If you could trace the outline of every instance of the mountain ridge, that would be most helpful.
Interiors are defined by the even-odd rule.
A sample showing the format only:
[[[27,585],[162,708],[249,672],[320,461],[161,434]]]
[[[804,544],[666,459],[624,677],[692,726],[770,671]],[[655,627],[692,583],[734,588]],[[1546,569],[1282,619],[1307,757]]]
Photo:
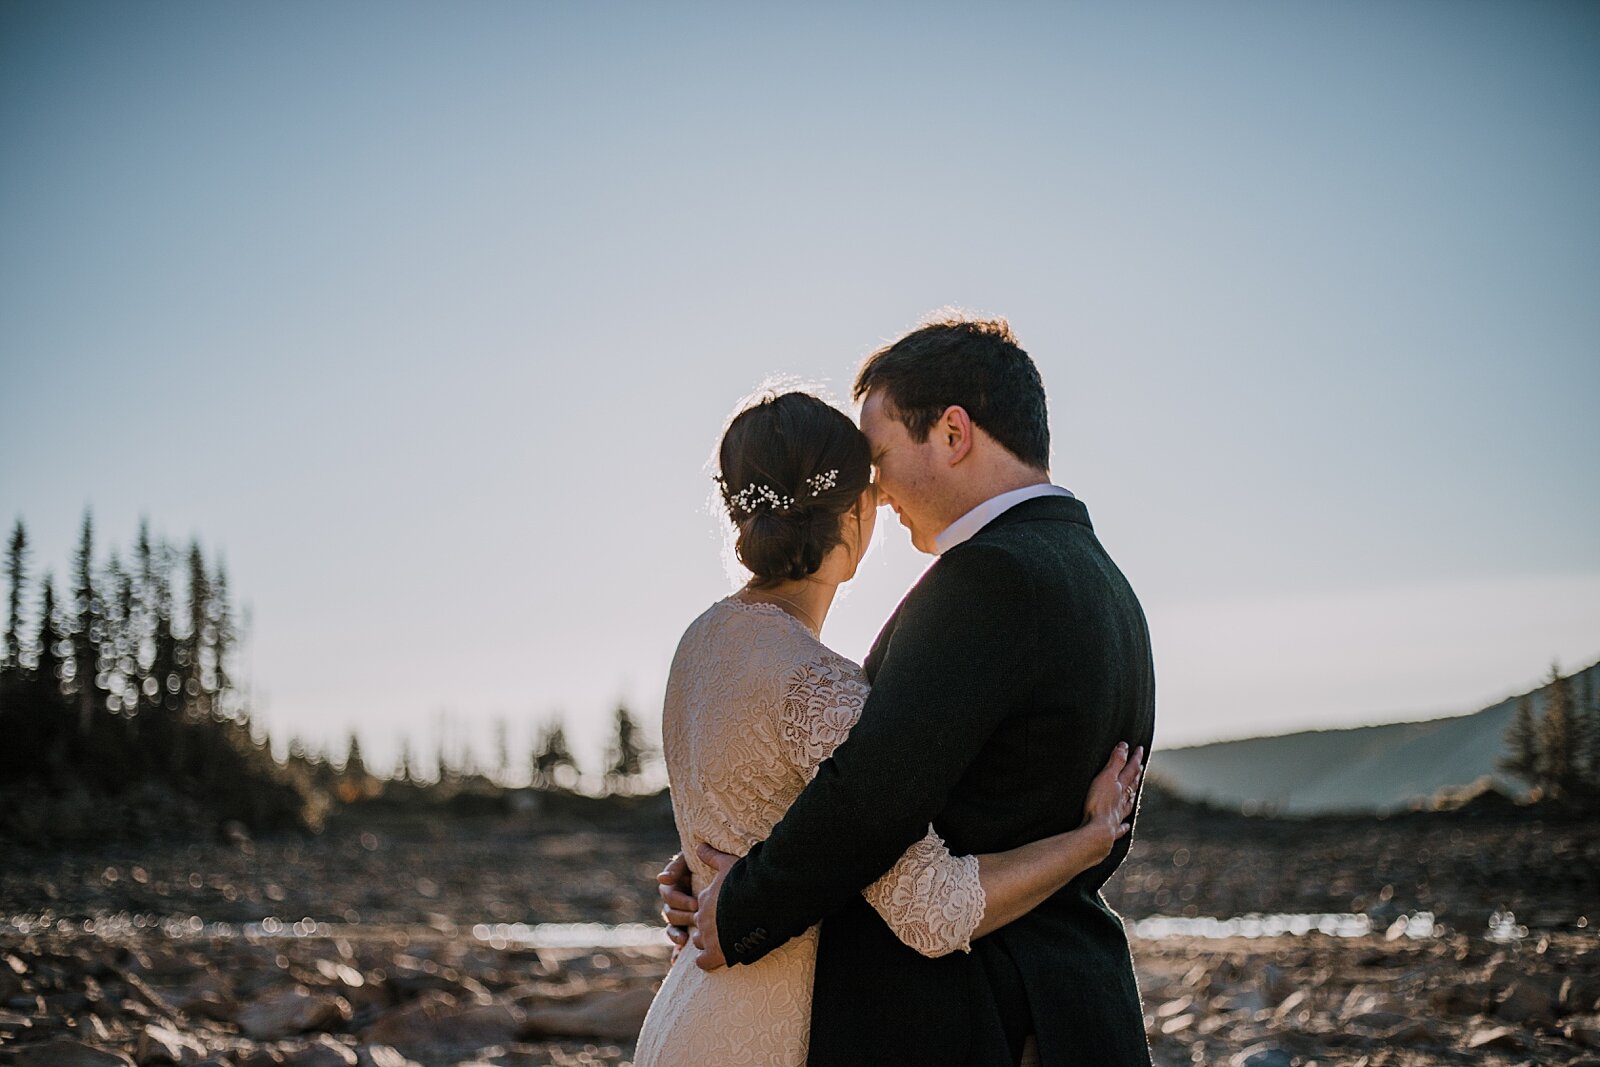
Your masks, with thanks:
[[[1520,699],[1531,695],[1536,715],[1543,715],[1548,683],[1525,693],[1517,693],[1471,713],[1415,721],[1312,730],[1161,749],[1152,754],[1150,777],[1182,798],[1253,812],[1306,815],[1366,812],[1384,814],[1426,804],[1443,791],[1475,785],[1490,786],[1515,797],[1528,793],[1528,786],[1499,769],[1507,729]],[[1600,687],[1599,661],[1568,675],[1575,692]]]

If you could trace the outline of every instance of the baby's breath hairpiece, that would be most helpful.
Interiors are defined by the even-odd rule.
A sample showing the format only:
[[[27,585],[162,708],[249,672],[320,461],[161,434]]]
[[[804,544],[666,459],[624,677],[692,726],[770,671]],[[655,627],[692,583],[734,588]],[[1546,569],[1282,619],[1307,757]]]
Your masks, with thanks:
[[[733,506],[748,514],[753,512],[764,503],[776,510],[785,511],[794,504],[793,498],[782,495],[766,484],[751,483],[744,488],[730,495],[729,499]]]
[[[753,482],[736,492],[729,492],[727,482],[718,475],[717,480],[729,506],[749,515],[764,505],[778,511],[786,511],[795,504],[795,499],[780,493],[769,485]],[[826,472],[806,478],[805,484],[810,490],[810,497],[820,496],[822,492],[836,488],[839,470],[832,469]]]
[[[811,497],[820,496],[822,492],[836,488],[839,471],[835,468],[811,477],[806,480],[806,484],[811,490]]]

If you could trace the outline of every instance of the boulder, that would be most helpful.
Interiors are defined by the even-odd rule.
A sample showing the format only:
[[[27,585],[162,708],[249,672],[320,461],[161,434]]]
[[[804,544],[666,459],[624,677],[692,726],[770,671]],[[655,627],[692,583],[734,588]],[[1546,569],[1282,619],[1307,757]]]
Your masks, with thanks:
[[[1215,1011],[1242,1012],[1251,1015],[1268,1007],[1267,999],[1263,992],[1254,988],[1243,988],[1230,991],[1212,1001],[1211,1008]]]
[[[358,1067],[358,1058],[354,1049],[324,1034],[318,1036],[310,1043],[286,1054],[283,1067]]]
[[[1346,1021],[1351,1025],[1371,1033],[1387,1033],[1412,1022],[1410,1015],[1387,1011],[1369,1011],[1351,1017]]]
[[[1572,975],[1564,979],[1559,992],[1560,1009],[1565,1014],[1584,1014],[1600,1011],[1600,975]]]
[[[9,1034],[31,1028],[33,1024],[32,1015],[0,1007],[0,1034]]]
[[[1293,992],[1283,999],[1274,1012],[1275,1017],[1281,1020],[1286,1019],[1298,1011],[1303,1006],[1307,1006],[1310,996],[1306,990],[1301,989]]]
[[[309,991],[303,987],[295,987],[262,997],[239,1011],[236,1020],[241,1030],[249,1037],[258,1041],[273,1041],[306,1032],[336,1026],[350,1019],[352,1013],[349,1004],[341,998]]]
[[[114,969],[115,977],[127,986],[131,998],[151,1009],[155,1013],[170,1019],[179,1014],[177,1008],[158,991],[153,988],[137,974],[127,969]]]
[[[276,1049],[263,1047],[254,1050],[239,1058],[237,1067],[281,1067],[285,1060],[285,1054]]]
[[[520,1037],[564,1037],[627,1040],[637,1035],[654,996],[651,988],[637,988],[628,990],[600,992],[583,997],[578,1003],[566,1003],[530,1008]]]
[[[106,1022],[97,1015],[85,1012],[70,1023],[69,1028],[78,1039],[90,1044],[109,1044],[113,1042],[113,1035]]]
[[[503,1000],[461,1004],[451,995],[438,991],[433,991],[408,1004],[386,1011],[363,1034],[365,1041],[404,1049],[431,1046],[479,1048],[483,1046],[510,1043],[525,1024],[523,1012],[515,1005]]]
[[[1453,983],[1436,990],[1430,995],[1430,1002],[1435,1011],[1445,1015],[1466,1016],[1475,1016],[1488,1010],[1491,1004],[1491,986],[1486,983],[1475,982],[1471,983]]]
[[[1185,1013],[1194,1003],[1193,996],[1185,995],[1173,1000],[1166,1001],[1157,1008],[1155,1013],[1157,1018],[1167,1018]]]
[[[20,1047],[16,1050],[12,1062],[15,1067],[134,1067],[134,1062],[123,1053],[90,1045],[68,1038],[58,1038],[48,1042]]]
[[[163,1064],[190,1065],[206,1057],[206,1050],[201,1043],[167,1026],[151,1023],[142,1028],[138,1039],[135,1058],[140,1065]]]
[[[193,1017],[197,1016],[217,1021],[232,1021],[239,1010],[239,1004],[234,994],[233,983],[225,974],[207,970],[181,986],[157,988],[157,992],[184,1014]]]
[[[1447,1039],[1443,1026],[1430,1019],[1408,1019],[1383,1032],[1381,1036],[1388,1045],[1413,1045],[1421,1043],[1438,1044],[1445,1043]]]
[[[420,1067],[392,1046],[381,1044],[360,1045],[357,1050],[358,1067]]]
[[[1600,1049],[1600,1016],[1587,1016],[1570,1020],[1564,1030],[1565,1035],[1571,1040],[1585,1047]]]
[[[1232,1067],[1293,1067],[1294,1057],[1283,1049],[1269,1043],[1261,1043],[1247,1048],[1234,1055],[1231,1061]]]
[[[1548,1026],[1555,1022],[1555,1003],[1549,992],[1538,983],[1528,980],[1520,980],[1509,986],[1497,1001],[1495,1012],[1497,1017],[1519,1024]]]
[[[1518,1031],[1510,1027],[1481,1028],[1473,1032],[1467,1040],[1467,1047],[1472,1050],[1491,1049],[1517,1050],[1522,1048],[1524,1043]]]

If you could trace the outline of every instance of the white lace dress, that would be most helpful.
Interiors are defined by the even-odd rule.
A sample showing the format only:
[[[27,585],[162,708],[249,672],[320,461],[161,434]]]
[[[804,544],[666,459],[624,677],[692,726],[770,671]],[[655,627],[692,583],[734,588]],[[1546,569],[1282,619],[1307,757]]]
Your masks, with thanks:
[[[699,841],[738,856],[764,838],[859,718],[868,687],[857,665],[825,648],[801,623],[777,606],[729,599],[717,602],[690,625],[678,647],[669,676],[663,714],[664,752],[682,847],[700,886],[713,876],[693,853]],[[805,1064],[818,930],[816,926],[754,963],[706,973],[693,964],[698,950],[688,946],[671,968],[645,1020],[637,1046],[635,1067],[773,1067]],[[968,949],[985,903],[975,856],[952,857],[933,828],[864,894],[902,941],[928,956]]]

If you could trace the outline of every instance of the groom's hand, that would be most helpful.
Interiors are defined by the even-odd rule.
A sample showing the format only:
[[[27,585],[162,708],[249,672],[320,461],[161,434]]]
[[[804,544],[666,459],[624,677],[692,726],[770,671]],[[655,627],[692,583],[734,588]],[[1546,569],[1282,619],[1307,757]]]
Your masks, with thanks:
[[[673,958],[689,943],[690,929],[695,925],[698,900],[693,894],[692,875],[684,856],[680,853],[675,855],[657,876],[658,892],[663,902],[661,913],[667,928],[667,936],[675,946]]]
[[[713,881],[699,893],[695,931],[691,939],[701,951],[695,962],[702,970],[712,971],[727,965],[719,943],[716,922],[717,897],[727,872],[737,861],[738,857],[717,850],[702,842],[697,848],[697,857],[717,871]]]

